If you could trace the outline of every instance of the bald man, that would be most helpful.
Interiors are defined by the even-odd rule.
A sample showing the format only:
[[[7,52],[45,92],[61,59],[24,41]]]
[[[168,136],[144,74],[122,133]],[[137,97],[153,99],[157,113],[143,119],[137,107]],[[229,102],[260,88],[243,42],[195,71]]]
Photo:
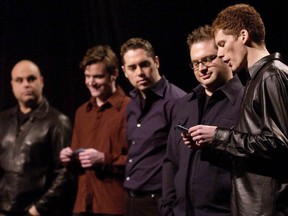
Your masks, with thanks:
[[[25,216],[29,215],[38,216],[60,216],[69,215],[72,205],[63,203],[64,199],[71,184],[71,180],[66,171],[59,162],[59,151],[64,147],[70,144],[71,134],[71,127],[69,118],[50,106],[43,94],[44,80],[37,65],[31,61],[27,60],[22,60],[13,67],[11,74],[11,84],[13,93],[18,102],[15,107],[0,113],[0,216]]]

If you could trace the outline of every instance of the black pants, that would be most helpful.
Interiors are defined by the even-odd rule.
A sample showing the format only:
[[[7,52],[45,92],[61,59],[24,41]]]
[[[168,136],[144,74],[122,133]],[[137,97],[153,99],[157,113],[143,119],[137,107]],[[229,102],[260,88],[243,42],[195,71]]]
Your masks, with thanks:
[[[161,197],[161,193],[159,192],[140,192],[126,191],[125,196],[125,216],[160,216],[158,205],[159,200]]]

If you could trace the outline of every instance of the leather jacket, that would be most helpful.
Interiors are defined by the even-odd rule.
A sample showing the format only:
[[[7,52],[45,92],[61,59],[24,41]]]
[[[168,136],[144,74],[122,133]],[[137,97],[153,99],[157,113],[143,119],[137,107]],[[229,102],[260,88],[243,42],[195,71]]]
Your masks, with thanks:
[[[66,213],[60,210],[62,200],[65,193],[74,188],[69,188],[71,181],[67,173],[59,161],[59,151],[70,143],[71,135],[71,125],[69,119],[64,115],[50,106],[45,98],[44,98],[40,105],[31,114],[28,120],[23,125],[18,126],[17,116],[18,106],[3,112],[0,115],[0,213],[5,212],[9,215],[22,215],[34,204],[41,216],[45,215],[62,216]]]
[[[263,216],[278,215],[288,215],[288,114],[287,110],[288,106],[288,67],[281,62],[281,57],[279,53],[275,53],[261,59],[252,66],[249,70],[249,78],[247,83],[241,108],[239,121],[235,128],[229,130],[222,128],[217,128],[213,138],[214,147],[231,153],[236,156],[233,167],[232,176],[233,191],[232,192],[232,207],[233,215],[259,215]]]

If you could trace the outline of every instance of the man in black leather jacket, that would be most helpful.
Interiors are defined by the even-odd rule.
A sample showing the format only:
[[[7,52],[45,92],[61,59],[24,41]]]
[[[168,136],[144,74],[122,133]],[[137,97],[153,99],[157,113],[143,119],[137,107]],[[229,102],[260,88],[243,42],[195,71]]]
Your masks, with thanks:
[[[189,129],[190,137],[184,138],[184,143],[191,145],[194,141],[194,147],[210,147],[231,153],[236,156],[233,164],[232,179],[233,188],[232,195],[232,215],[250,216],[259,215],[263,216],[288,215],[288,114],[287,110],[288,104],[288,67],[282,61],[279,53],[270,54],[266,49],[265,40],[265,28],[259,13],[251,6],[244,4],[238,4],[227,8],[220,12],[212,25],[215,38],[218,48],[218,56],[231,67],[233,71],[237,72],[244,68],[247,72],[247,83],[241,108],[239,121],[234,130],[211,126],[198,125]]]
[[[0,114],[0,215],[11,216],[33,215],[36,216],[62,216],[71,214],[73,199],[69,200],[65,199],[69,191],[74,191],[70,188],[72,181],[59,161],[59,151],[70,143],[71,133],[71,127],[69,119],[64,115],[50,106],[48,102],[42,95],[43,87],[43,78],[38,67],[33,62],[26,60],[22,60],[16,64],[12,70],[11,77],[11,84],[14,95],[19,105]]]

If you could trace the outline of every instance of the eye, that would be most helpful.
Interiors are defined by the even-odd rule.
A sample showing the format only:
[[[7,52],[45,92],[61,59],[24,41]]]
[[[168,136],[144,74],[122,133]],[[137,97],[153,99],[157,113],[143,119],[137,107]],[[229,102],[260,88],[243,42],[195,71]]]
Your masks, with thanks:
[[[100,74],[102,75],[96,75],[92,78],[98,79],[96,78],[101,79],[105,77],[105,74]]]
[[[219,47],[224,47],[225,46],[225,42],[224,41],[220,41],[217,45]]]
[[[27,80],[29,83],[35,81],[37,78],[34,76],[29,76],[27,79]]]
[[[192,62],[193,68],[197,68],[199,66],[199,62]]]
[[[205,62],[211,63],[217,56],[218,55],[212,55],[214,56],[209,56],[204,60],[202,61]]]
[[[17,83],[22,83],[23,81],[23,79],[18,77],[19,78],[17,78],[13,81]]]
[[[139,63],[140,67],[150,67],[151,65],[152,64],[148,61],[143,61],[145,62],[141,62],[140,65]]]
[[[127,69],[131,71],[135,71],[137,67],[135,66],[137,65],[130,65],[132,66],[128,66]]]

